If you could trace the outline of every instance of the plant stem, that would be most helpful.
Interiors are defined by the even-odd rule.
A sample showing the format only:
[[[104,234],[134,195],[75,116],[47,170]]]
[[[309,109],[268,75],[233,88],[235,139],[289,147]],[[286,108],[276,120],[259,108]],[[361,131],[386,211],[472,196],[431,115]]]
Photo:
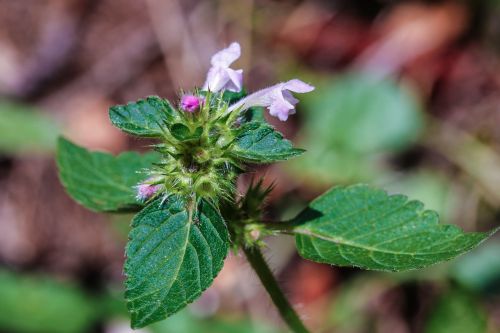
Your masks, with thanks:
[[[282,318],[293,332],[298,333],[307,333],[309,332],[283,293],[278,284],[258,247],[253,247],[249,248],[243,248],[245,254],[250,264],[258,276],[279,312]]]

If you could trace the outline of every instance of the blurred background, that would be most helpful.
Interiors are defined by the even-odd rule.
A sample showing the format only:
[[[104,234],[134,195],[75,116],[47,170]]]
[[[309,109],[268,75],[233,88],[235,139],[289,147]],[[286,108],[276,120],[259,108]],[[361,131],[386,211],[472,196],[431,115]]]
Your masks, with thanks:
[[[244,54],[234,68],[244,68],[246,89],[252,91],[296,76],[316,86],[315,92],[302,96],[297,113],[286,123],[268,119],[307,153],[295,160],[260,169],[239,181],[243,192],[251,177],[263,176],[277,185],[268,203],[268,218],[289,218],[302,209],[308,201],[333,185],[365,182],[384,187],[391,193],[404,193],[438,211],[443,223],[454,223],[469,231],[486,231],[500,223],[500,0],[426,1],[368,0],[267,1],[257,0],[0,0],[0,332],[29,333],[131,332],[122,294],[123,251],[131,216],[92,214],[68,198],[59,182],[54,161],[55,140],[61,133],[84,147],[117,153],[126,149],[144,150],[149,142],[128,137],[109,125],[107,107],[151,95],[160,95],[176,103],[180,91],[203,85],[211,54],[233,41],[240,41]],[[500,332],[500,238],[490,239],[470,254],[425,270],[394,274],[370,272],[327,266],[301,260],[295,252],[292,238],[269,239],[266,254],[283,288],[313,332],[376,333],[465,333]],[[139,331],[152,333],[217,332],[287,332],[269,299],[241,255],[231,254],[215,283],[196,303],[165,321]]]

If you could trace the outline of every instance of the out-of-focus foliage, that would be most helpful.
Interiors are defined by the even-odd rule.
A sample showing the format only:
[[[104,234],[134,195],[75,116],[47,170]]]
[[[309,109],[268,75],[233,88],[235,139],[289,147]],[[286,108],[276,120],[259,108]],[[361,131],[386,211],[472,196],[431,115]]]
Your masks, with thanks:
[[[60,131],[54,120],[43,115],[37,110],[28,106],[11,102],[0,100],[0,152],[9,154],[32,153],[43,153],[52,152],[55,148],[57,137]]]
[[[361,276],[350,281],[344,284],[334,299],[329,310],[330,316],[330,321],[336,332],[362,332],[370,325],[370,321],[368,308],[371,304],[375,303],[378,298],[389,289],[396,285],[396,281],[378,274],[366,274],[365,276]]]
[[[390,79],[380,79],[369,74],[357,73],[348,73],[337,77],[317,88],[316,92],[305,99],[303,116],[305,117],[303,131],[298,135],[304,139],[299,145],[307,150],[308,154],[297,160],[293,167],[297,176],[306,178],[312,182],[320,184],[338,181],[343,182],[372,179],[378,172],[377,159],[380,154],[397,151],[405,148],[416,140],[423,127],[423,121],[419,104],[414,96],[406,89],[399,86]]]
[[[253,321],[243,318],[232,318],[216,317],[203,319],[195,316],[187,310],[184,310],[167,320],[156,323],[147,328],[154,333],[190,333],[194,332],[201,333],[229,332],[234,333],[278,333],[283,332],[261,322]]]
[[[452,290],[439,298],[435,306],[431,311],[430,317],[426,326],[425,333],[485,333],[487,324],[485,314],[474,298],[466,293],[459,290]]]
[[[477,292],[482,292],[490,296],[500,292],[500,243],[494,239],[492,239],[479,248],[459,259],[453,266],[451,272],[452,277],[454,278],[464,286]]]
[[[422,169],[414,172],[402,175],[384,186],[390,193],[403,193],[411,198],[418,198],[425,204],[426,208],[436,211],[439,215],[442,221],[450,221],[457,204],[458,197],[454,192],[454,188],[451,186],[450,181],[445,175],[442,175],[431,169]]]
[[[11,272],[0,271],[0,330],[25,333],[71,333],[86,332],[101,314],[101,309],[98,302],[90,298],[82,291],[75,287],[44,277],[32,277],[19,275]]]

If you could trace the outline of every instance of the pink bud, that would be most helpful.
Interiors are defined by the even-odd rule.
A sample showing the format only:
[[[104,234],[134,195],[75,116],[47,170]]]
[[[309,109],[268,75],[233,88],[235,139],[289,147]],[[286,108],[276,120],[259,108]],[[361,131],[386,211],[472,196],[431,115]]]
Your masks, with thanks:
[[[146,201],[152,197],[159,191],[161,190],[162,186],[163,185],[155,185],[144,183],[142,183],[136,186],[137,192],[136,199],[143,202]]]
[[[203,98],[193,95],[183,95],[181,99],[181,107],[184,111],[192,113],[198,110],[203,102]]]

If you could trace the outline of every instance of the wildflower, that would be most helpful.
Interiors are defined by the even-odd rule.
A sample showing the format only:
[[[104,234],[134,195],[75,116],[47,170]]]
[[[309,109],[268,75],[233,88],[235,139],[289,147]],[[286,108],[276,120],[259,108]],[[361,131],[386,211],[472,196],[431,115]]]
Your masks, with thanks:
[[[193,113],[194,112],[198,110],[203,102],[203,98],[193,95],[183,95],[181,99],[181,108],[187,112]]]
[[[229,107],[228,111],[238,110],[243,111],[251,107],[257,106],[268,107],[270,115],[277,117],[282,121],[286,121],[291,114],[295,114],[295,106],[299,101],[295,98],[294,98],[291,92],[300,93],[305,93],[313,91],[314,87],[297,79],[293,79],[289,81],[280,83],[268,88],[263,89],[252,94],[246,97]]]
[[[143,182],[136,186],[137,193],[135,198],[139,201],[144,202],[150,199],[151,198],[160,191],[163,187],[162,185],[158,184],[149,184],[147,179],[147,181]]]
[[[209,90],[213,92],[218,92],[222,90],[226,90],[234,92],[238,92],[242,90],[242,78],[243,70],[234,70],[228,67],[241,56],[241,49],[239,43],[233,42],[229,47],[218,52],[211,58],[211,64],[212,66],[208,72],[206,81],[203,87],[203,90]]]

